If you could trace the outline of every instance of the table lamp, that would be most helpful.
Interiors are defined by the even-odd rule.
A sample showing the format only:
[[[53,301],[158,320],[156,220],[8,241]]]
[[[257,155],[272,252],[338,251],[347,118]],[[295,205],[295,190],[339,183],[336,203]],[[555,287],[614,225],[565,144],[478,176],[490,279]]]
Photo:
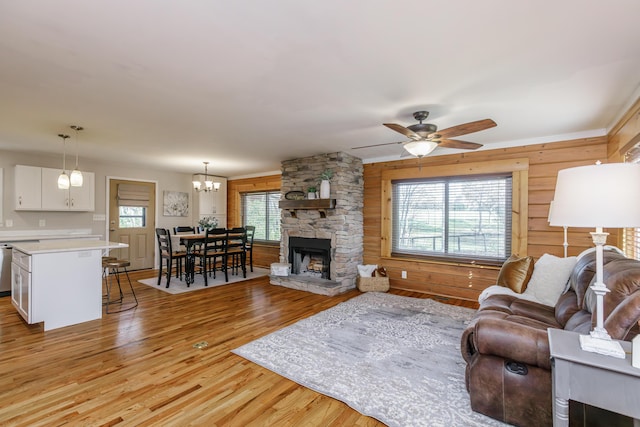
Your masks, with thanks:
[[[603,228],[623,228],[640,226],[640,164],[621,163],[601,164],[564,169],[558,172],[553,204],[548,220],[552,226],[595,227],[596,231],[590,233],[596,248],[596,282],[590,286],[596,295],[596,325],[589,335],[580,335],[580,343],[583,350],[624,358],[625,354],[618,342],[613,341],[604,327],[603,308],[604,295],[609,291],[603,281],[603,248],[609,233],[603,232]]]

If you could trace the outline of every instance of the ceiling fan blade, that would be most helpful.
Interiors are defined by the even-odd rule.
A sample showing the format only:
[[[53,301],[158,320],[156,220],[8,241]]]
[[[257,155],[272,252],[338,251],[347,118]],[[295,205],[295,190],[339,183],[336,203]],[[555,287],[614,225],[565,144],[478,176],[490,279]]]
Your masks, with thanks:
[[[421,140],[422,138],[421,136],[409,129],[405,127],[398,124],[388,123],[384,123],[383,125],[391,129],[404,135],[413,140]]]
[[[433,139],[441,139],[454,137],[476,132],[491,128],[497,126],[493,120],[489,119],[480,120],[459,125],[455,126],[435,132],[438,137]]]
[[[402,141],[398,142],[395,142],[378,144],[368,145],[364,146],[352,147],[352,149],[359,149],[376,147],[383,146],[392,145],[403,144],[407,142],[408,141]]]
[[[476,143],[457,140],[444,139],[439,141],[439,147],[453,148],[466,149],[478,149],[484,145]]]

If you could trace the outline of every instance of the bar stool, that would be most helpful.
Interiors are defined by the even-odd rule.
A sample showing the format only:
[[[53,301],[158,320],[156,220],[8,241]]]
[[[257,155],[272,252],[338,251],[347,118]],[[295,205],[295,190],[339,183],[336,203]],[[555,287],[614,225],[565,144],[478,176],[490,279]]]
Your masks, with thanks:
[[[138,301],[133,288],[128,274],[127,267],[130,266],[130,262],[126,260],[120,260],[114,257],[103,257],[102,262],[103,274],[106,290],[105,300],[103,304],[106,306],[106,313],[110,314],[129,310],[138,306]],[[125,273],[135,302],[135,304],[125,308],[121,308],[118,310],[110,310],[110,305],[119,303],[122,304],[124,297],[120,279],[120,275],[123,271]],[[111,300],[111,289],[113,285],[113,280],[110,276],[115,276],[119,293],[119,297],[115,299]]]

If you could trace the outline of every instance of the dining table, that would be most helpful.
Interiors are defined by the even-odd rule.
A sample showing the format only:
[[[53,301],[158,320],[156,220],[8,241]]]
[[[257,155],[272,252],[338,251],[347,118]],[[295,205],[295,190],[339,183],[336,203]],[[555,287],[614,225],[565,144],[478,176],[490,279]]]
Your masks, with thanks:
[[[196,249],[206,243],[216,242],[223,242],[223,248],[227,241],[240,238],[245,234],[241,232],[228,232],[217,234],[211,234],[207,235],[206,233],[192,234],[183,234],[175,236],[179,238],[180,244],[184,245],[186,254],[185,261],[185,281],[188,286],[194,283],[195,277],[196,253]]]

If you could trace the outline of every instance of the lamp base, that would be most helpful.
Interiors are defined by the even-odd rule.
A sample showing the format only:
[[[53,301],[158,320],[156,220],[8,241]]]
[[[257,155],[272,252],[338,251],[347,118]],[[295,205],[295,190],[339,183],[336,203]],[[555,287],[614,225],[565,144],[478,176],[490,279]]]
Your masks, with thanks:
[[[616,341],[610,339],[594,337],[590,335],[580,335],[580,344],[583,351],[593,352],[605,355],[623,359],[625,358],[625,353],[620,344]]]

